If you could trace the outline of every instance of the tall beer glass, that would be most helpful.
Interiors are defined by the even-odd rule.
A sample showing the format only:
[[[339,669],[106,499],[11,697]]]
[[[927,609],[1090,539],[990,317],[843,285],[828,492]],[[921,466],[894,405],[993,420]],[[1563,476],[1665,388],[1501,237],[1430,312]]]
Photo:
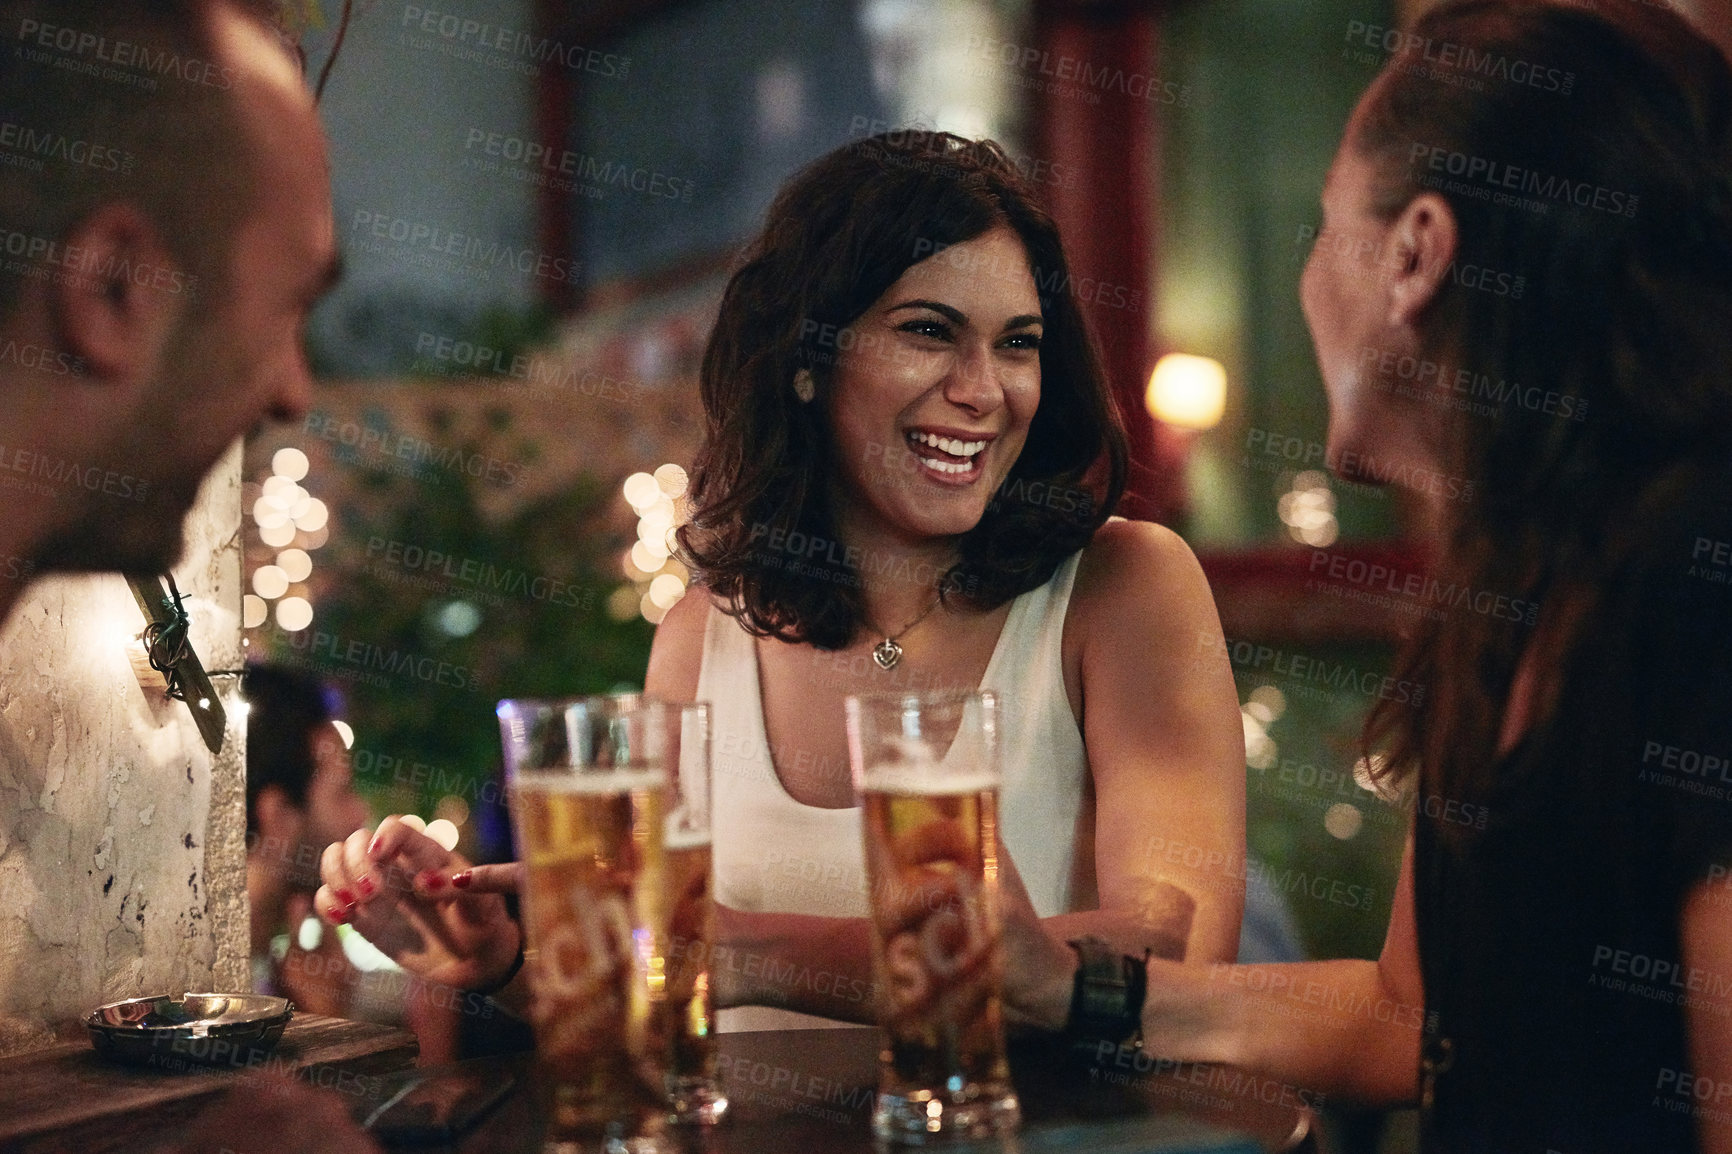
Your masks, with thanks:
[[[550,1118],[545,1154],[661,1154],[674,1148],[666,1136],[668,1048],[664,1011],[665,947],[656,930],[667,925],[663,831],[667,792],[665,707],[628,695],[555,701],[507,700],[498,705],[516,848],[525,868],[523,914],[539,1068]]]
[[[714,1123],[729,1105],[716,1080],[715,1016],[710,987],[709,961],[713,953],[715,912],[712,897],[710,713],[707,703],[667,707],[664,720],[669,732],[666,762],[669,772],[668,810],[663,825],[667,903],[665,999],[661,1002],[671,1054],[666,1086],[675,1122]]]
[[[992,693],[871,695],[847,698],[846,712],[852,774],[864,804],[864,835],[883,1042],[873,1124],[880,1139],[921,1146],[1000,1135],[1014,1131],[1021,1117],[1006,1062],[1001,1010],[1003,953],[998,913],[999,702]]]

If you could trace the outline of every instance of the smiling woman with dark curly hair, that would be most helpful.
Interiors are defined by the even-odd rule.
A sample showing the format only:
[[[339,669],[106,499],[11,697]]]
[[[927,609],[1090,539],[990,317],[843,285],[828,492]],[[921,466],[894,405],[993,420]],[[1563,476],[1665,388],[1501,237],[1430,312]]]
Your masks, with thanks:
[[[826,157],[789,185],[771,210],[771,222],[729,285],[704,360],[701,383],[709,428],[692,484],[693,517],[680,539],[714,596],[739,608],[742,625],[759,634],[836,650],[860,627],[867,559],[840,546],[831,473],[837,447],[827,405],[800,403],[790,384],[803,372],[819,395],[833,392],[843,360],[882,352],[906,364],[890,335],[852,327],[910,266],[927,261],[985,285],[1032,278],[1040,312],[1016,339],[1038,352],[1040,394],[1020,454],[1001,457],[1009,471],[976,523],[957,537],[955,562],[940,583],[947,595],[986,609],[1040,585],[1104,523],[1125,486],[1125,436],[1070,286],[1071,276],[1055,225],[1028,197],[1008,158],[993,143],[911,131],[864,141]],[[854,466],[868,490],[897,489],[918,500],[919,457],[894,444],[867,442]],[[999,226],[1013,231],[1027,253],[1001,262],[955,247]],[[900,329],[923,335],[956,319],[931,309],[898,318]]]
[[[1123,953],[1218,963],[1235,957],[1245,892],[1243,730],[1219,621],[1202,571],[1180,538],[1159,526],[1108,519],[1125,483],[1125,437],[1073,293],[1058,231],[1000,146],[941,133],[902,132],[852,143],[816,161],[789,181],[725,292],[700,375],[707,425],[681,541],[695,584],[657,629],[645,691],[668,701],[712,703],[717,944],[711,975],[724,1030],[873,1019],[875,1009],[861,815],[848,768],[842,702],[853,693],[991,690],[1001,698],[1000,863],[1009,1021],[1052,1025],[1033,1011],[1071,996],[1076,959],[1065,941],[1090,936]],[[495,893],[515,877],[466,864],[392,818],[327,850],[320,910],[381,940],[402,929],[438,925],[425,956],[398,959],[430,980],[487,987],[512,978],[519,933]],[[431,882],[408,900],[361,883],[399,855]]]
[[[847,767],[842,702],[850,693],[993,689],[1006,701],[1000,832],[1046,933],[1013,941],[1008,964],[1064,975],[1070,959],[1064,940],[1091,933],[1130,951],[1222,961],[1235,955],[1243,897],[1243,749],[1236,697],[1208,587],[1184,543],[1159,526],[1107,520],[1125,484],[1125,437],[1078,306],[1058,230],[999,145],[913,130],[854,142],[816,161],[786,184],[725,292],[700,375],[707,425],[681,541],[697,582],[658,630],[646,688],[671,700],[711,700],[716,721],[716,886],[722,942],[763,961],[760,967],[716,967],[720,1003],[758,1005],[726,1015],[724,1029],[795,1023],[786,1010],[862,1021],[872,1014],[861,821]],[[801,972],[831,975],[825,983],[784,980]]]

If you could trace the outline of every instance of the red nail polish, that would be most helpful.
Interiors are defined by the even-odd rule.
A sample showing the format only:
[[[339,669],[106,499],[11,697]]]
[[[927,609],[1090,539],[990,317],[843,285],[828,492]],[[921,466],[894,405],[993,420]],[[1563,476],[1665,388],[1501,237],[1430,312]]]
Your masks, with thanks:
[[[365,876],[358,880],[358,888],[360,889],[362,897],[369,898],[376,892],[376,886],[370,878]]]
[[[375,834],[369,845],[367,853],[369,858],[377,858],[382,840],[382,834]]]
[[[353,911],[353,904],[346,904],[340,906],[332,911],[331,916],[334,924],[346,924],[352,915]]]
[[[419,880],[422,887],[430,891],[439,891],[446,885],[446,876],[438,871],[428,870],[421,875]]]
[[[460,889],[467,889],[471,884],[473,880],[473,870],[466,869],[457,873],[451,878],[451,882],[454,887]]]
[[[335,892],[335,896],[340,906],[346,909],[352,907],[355,903],[356,899],[353,893],[346,889],[340,889]]]

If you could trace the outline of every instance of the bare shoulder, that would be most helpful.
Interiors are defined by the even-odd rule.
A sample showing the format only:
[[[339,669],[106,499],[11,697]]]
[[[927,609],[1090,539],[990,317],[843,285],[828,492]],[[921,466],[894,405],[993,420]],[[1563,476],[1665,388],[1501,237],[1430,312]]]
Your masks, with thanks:
[[[1101,527],[1083,554],[1067,618],[1067,646],[1076,645],[1078,654],[1096,639],[1116,653],[1127,644],[1164,647],[1187,644],[1201,635],[1219,636],[1219,619],[1208,582],[1191,548],[1178,534],[1163,526],[1149,522],[1113,521]]]
[[[1150,598],[1209,598],[1209,590],[1202,569],[1189,545],[1177,533],[1156,523],[1127,521],[1110,521],[1099,529],[1081,557],[1073,598],[1084,602],[1083,607],[1097,606],[1110,611]]]
[[[656,628],[646,675],[645,689],[648,694],[674,701],[691,701],[696,699],[708,618],[712,608],[712,597],[698,588],[677,602]]]

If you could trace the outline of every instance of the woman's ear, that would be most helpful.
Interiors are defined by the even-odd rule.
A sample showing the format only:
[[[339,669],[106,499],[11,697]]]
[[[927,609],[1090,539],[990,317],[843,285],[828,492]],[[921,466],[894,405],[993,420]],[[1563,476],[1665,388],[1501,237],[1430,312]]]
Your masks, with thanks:
[[[1388,319],[1393,326],[1408,327],[1431,305],[1456,258],[1458,237],[1455,217],[1447,201],[1437,194],[1427,192],[1415,197],[1403,210],[1390,229],[1394,258],[1389,295],[1390,312]]]
[[[100,380],[121,381],[150,378],[183,308],[179,296],[157,286],[178,283],[180,270],[153,224],[133,205],[117,202],[100,206],[77,223],[58,244],[60,271],[48,293],[52,318],[64,348],[84,362],[89,375]]]

